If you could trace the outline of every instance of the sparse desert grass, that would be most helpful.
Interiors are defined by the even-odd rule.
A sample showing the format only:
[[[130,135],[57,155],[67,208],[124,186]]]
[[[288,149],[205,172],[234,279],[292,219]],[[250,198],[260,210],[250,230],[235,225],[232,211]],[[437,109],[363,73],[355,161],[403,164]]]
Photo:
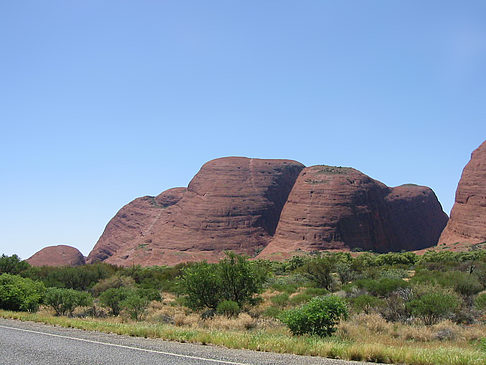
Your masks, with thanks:
[[[486,332],[485,325],[463,328],[446,321],[426,329],[418,327],[420,331],[426,331],[425,335],[409,335],[405,330],[408,325],[389,324],[377,315],[360,315],[340,324],[337,336],[326,338],[308,336],[292,337],[286,328],[279,326],[265,328],[248,315],[232,319],[219,316],[215,319],[202,321],[198,316],[178,313],[185,316],[179,326],[165,323],[134,322],[130,321],[121,322],[114,318],[78,318],[56,317],[44,312],[36,313],[13,312],[1,310],[0,317],[27,321],[34,321],[54,325],[134,336],[158,338],[177,341],[219,345],[231,348],[242,348],[260,351],[268,351],[354,360],[420,365],[433,364],[467,365],[486,364],[486,355],[477,339]],[[439,340],[428,332],[435,333],[447,327],[456,334],[454,340],[447,339]],[[248,323],[257,323],[256,327],[248,329]]]

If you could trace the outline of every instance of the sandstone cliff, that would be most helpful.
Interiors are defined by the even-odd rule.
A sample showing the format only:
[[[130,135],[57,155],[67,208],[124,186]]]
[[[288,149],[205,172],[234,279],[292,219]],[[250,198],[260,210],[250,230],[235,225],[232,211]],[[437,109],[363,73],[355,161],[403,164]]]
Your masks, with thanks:
[[[437,241],[448,219],[432,190],[424,186],[408,185],[391,188],[352,168],[324,166],[312,166],[303,170],[298,178],[284,207],[274,238],[258,257],[265,258],[282,258],[289,257],[300,251],[339,250],[361,249],[382,252],[408,250],[414,250],[434,245]]]
[[[296,161],[255,159],[240,157],[228,157],[210,161],[203,166],[186,188],[170,189],[155,197],[144,197],[136,199],[122,208],[109,223],[88,258],[88,263],[102,261],[119,265],[173,265],[181,262],[202,260],[217,261],[227,249],[252,256],[274,258],[283,258],[302,251],[363,249],[382,252],[419,249],[435,245],[448,219],[432,190],[426,187],[411,185],[390,188],[354,169],[328,166],[314,166],[306,168]]]
[[[205,164],[188,185],[187,189],[180,188],[177,192],[179,197],[172,199],[168,205],[154,204],[159,199],[150,197],[140,198],[123,207],[110,222],[88,258],[88,263],[104,260],[109,263],[121,265],[141,264],[145,265],[166,264],[175,264],[180,262],[200,260],[217,261],[226,250],[252,255],[264,248],[275,232],[282,208],[298,175],[304,166],[298,162],[287,160],[253,159],[241,157],[229,157],[214,160]]]
[[[440,244],[452,245],[456,243],[463,243],[472,244],[486,242],[486,140],[472,153],[470,161],[465,167],[458,185],[455,198],[455,203],[452,209],[450,219],[439,240]]]

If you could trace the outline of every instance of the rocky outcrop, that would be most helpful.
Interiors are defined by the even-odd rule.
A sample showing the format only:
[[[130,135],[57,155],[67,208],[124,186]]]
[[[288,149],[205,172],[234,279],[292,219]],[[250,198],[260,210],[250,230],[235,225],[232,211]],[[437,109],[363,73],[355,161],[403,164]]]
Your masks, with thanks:
[[[439,244],[452,245],[459,243],[472,244],[486,242],[486,140],[472,153],[470,161],[465,167],[458,185],[455,198],[455,202],[451,212],[451,217],[439,240]]]
[[[298,178],[283,209],[274,238],[258,257],[265,258],[285,258],[302,251],[306,252],[318,250],[343,250],[358,249],[382,252],[420,249],[436,244],[442,230],[445,226],[448,219],[432,190],[424,186],[408,185],[391,188],[352,168],[324,166],[313,166],[304,169]]]
[[[85,264],[85,259],[83,255],[80,251],[73,247],[65,245],[58,245],[56,246],[49,246],[42,249],[26,260],[30,265],[35,266],[77,266]]]
[[[424,186],[407,185],[391,188],[352,168],[314,166],[306,168],[296,161],[255,159],[240,157],[228,157],[210,161],[203,166],[186,188],[170,189],[155,197],[148,196],[136,199],[122,208],[108,224],[88,258],[89,263],[102,261],[118,265],[173,265],[181,262],[207,260],[211,262],[219,260],[227,250],[254,256],[266,258],[285,258],[299,252],[319,250],[372,250],[382,252],[420,249],[435,245],[448,219],[432,190]]]
[[[187,189],[181,188],[174,192],[169,190],[158,197],[146,197],[137,199],[122,208],[108,224],[103,234],[88,258],[88,262],[105,261],[112,264],[123,265],[140,264],[144,265],[167,264],[175,264],[181,262],[202,260],[215,261],[219,259],[225,250],[252,255],[265,247],[273,236],[279,220],[281,211],[297,177],[304,166],[298,162],[287,160],[253,159],[241,157],[230,157],[213,160],[205,164],[189,184]],[[169,192],[174,196],[169,199]]]
[[[87,260],[88,263],[103,261],[108,259],[121,249],[126,249],[126,246],[139,245],[144,249],[150,241],[149,236],[152,232],[152,228],[168,217],[170,213],[167,209],[181,200],[187,188],[174,188],[166,191],[155,197],[149,196],[141,197],[134,200],[120,209],[113,219],[108,223],[102,235],[93,249],[90,253]]]

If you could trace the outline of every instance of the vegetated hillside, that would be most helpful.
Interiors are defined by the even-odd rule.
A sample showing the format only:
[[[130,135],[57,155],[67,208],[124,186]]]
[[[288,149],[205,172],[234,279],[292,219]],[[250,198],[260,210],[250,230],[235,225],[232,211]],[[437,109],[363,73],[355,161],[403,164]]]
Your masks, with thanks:
[[[88,258],[89,263],[102,261],[125,266],[140,264],[144,266],[206,260],[214,263],[228,250],[253,256],[263,250],[262,257],[282,258],[291,256],[295,252],[334,249],[346,250],[357,249],[384,251],[413,250],[435,245],[439,236],[447,221],[447,217],[431,189],[412,185],[390,188],[354,169],[325,166],[314,166],[306,168],[298,162],[289,160],[255,159],[240,157],[228,157],[214,160],[205,164],[186,188],[171,189],[156,197],[145,197],[136,199],[122,208],[108,224]]]
[[[85,264],[85,258],[81,252],[77,249],[73,247],[66,245],[58,245],[56,246],[49,246],[42,249],[26,260],[30,265],[35,266],[77,266]]]
[[[470,161],[465,167],[458,185],[455,198],[455,203],[451,212],[451,217],[439,240],[439,244],[444,244],[449,247],[454,247],[456,243],[474,244],[481,243],[486,241],[486,140],[472,153]],[[468,245],[462,245],[463,248]]]
[[[219,263],[188,263],[170,267],[159,266],[147,267],[136,266],[122,267],[101,263],[72,267],[31,267],[16,256],[0,258],[0,317],[42,321],[46,323],[125,334],[222,345],[233,348],[242,348],[398,364],[484,364],[486,360],[486,251],[456,252],[440,250],[419,255],[410,252],[381,254],[361,253],[354,256],[346,252],[324,252],[292,257],[286,261],[251,260],[228,252]]]

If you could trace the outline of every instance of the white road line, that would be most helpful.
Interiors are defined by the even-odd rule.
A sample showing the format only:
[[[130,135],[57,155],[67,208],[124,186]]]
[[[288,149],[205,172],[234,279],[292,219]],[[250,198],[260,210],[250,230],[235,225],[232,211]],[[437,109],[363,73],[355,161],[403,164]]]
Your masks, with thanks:
[[[135,347],[92,340],[85,339],[68,336],[60,335],[44,332],[24,329],[13,327],[8,326],[0,325],[0,328],[2,328],[20,331],[37,334],[41,334],[49,336],[74,340],[90,343],[103,345],[116,347],[147,352],[151,353],[155,353],[172,356],[197,360],[207,361],[212,362],[223,364],[240,365],[251,365],[249,364],[213,359],[194,356],[174,353],[155,350],[146,349]]]

